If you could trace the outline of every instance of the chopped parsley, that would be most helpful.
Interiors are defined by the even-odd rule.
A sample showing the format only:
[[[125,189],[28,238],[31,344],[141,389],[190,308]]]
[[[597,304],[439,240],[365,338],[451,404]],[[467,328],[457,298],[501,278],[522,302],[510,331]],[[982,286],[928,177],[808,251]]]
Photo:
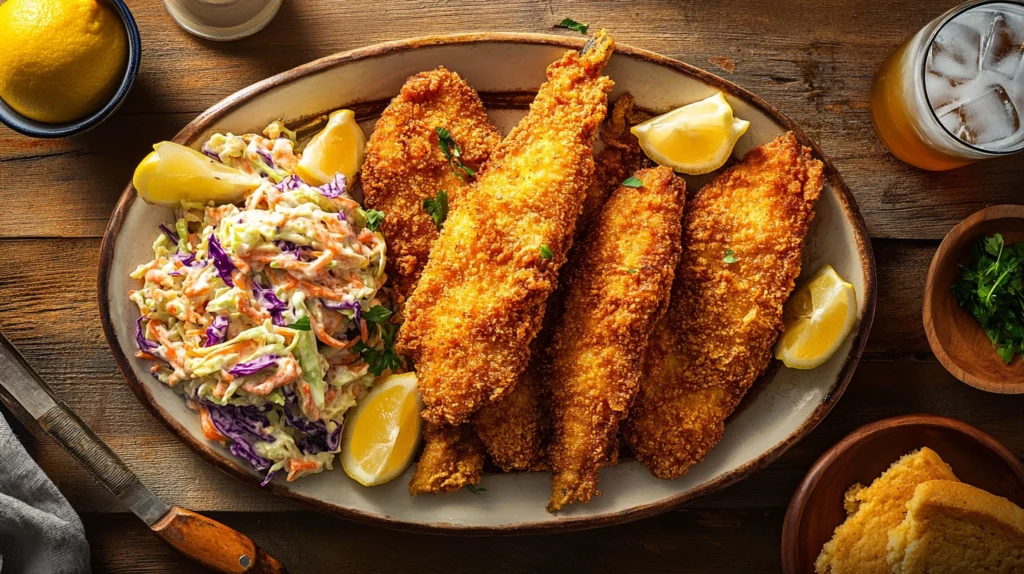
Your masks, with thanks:
[[[634,274],[638,273],[638,269],[634,268],[629,268],[625,271],[630,274]]]
[[[377,326],[380,330],[383,343],[383,350],[368,345],[363,341],[359,341],[352,347],[353,351],[357,352],[367,364],[371,372],[377,377],[381,376],[385,370],[396,370],[402,365],[402,361],[394,347],[394,343],[398,329],[395,324],[380,321]]]
[[[393,312],[388,308],[381,305],[376,305],[362,314],[363,317],[368,323],[379,324],[385,321],[393,315]]]
[[[639,188],[643,186],[643,182],[638,177],[632,176],[622,182],[622,186],[634,188]]]
[[[441,150],[444,157],[455,174],[463,181],[476,175],[474,170],[462,162],[462,154],[461,149],[451,135],[449,129],[438,126],[434,129],[438,137]]]
[[[440,232],[448,215],[449,209],[448,194],[443,190],[438,190],[434,198],[426,198],[423,202],[423,208],[430,216],[433,220],[436,227]]]
[[[374,209],[365,210],[366,218],[366,227],[372,231],[377,231],[379,228],[385,217],[385,213]]]
[[[299,319],[293,323],[286,326],[288,328],[301,331],[310,331],[311,327],[310,318],[307,316]]]
[[[972,247],[972,263],[961,267],[961,276],[951,287],[960,306],[971,313],[979,322],[1002,360],[1008,365],[1017,353],[1024,353],[1024,250],[1024,241],[1006,245],[1002,236],[998,234],[980,239]]]
[[[568,18],[564,18],[564,19],[554,27],[559,28],[564,28],[576,31],[584,35],[588,34],[587,33],[589,24],[580,23],[572,19]]]
[[[549,247],[545,244],[540,246],[540,254],[543,259],[549,260],[553,258],[553,253]]]
[[[735,254],[735,251],[731,249],[725,249],[723,257],[723,261],[727,264],[733,264],[739,261]]]
[[[482,493],[487,491],[487,489],[482,487],[477,487],[471,484],[467,484],[467,487],[472,494],[478,495]]]

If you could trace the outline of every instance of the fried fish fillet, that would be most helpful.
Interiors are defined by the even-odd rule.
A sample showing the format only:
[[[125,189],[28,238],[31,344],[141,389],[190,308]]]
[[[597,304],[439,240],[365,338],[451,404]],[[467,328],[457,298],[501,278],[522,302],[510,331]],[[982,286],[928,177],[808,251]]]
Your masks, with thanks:
[[[409,485],[409,491],[412,495],[455,491],[468,484],[475,484],[479,482],[484,462],[484,448],[470,425],[453,426],[446,424],[437,424],[426,422],[424,426],[423,435],[425,445],[413,477]]]
[[[450,214],[405,310],[406,320],[399,337],[399,349],[415,361],[428,422],[465,423],[483,404],[501,397],[514,386],[529,360],[530,345],[541,325],[545,304],[556,283],[558,271],[565,259],[593,170],[593,142],[605,112],[612,81],[601,74],[613,50],[614,40],[603,31],[594,35],[581,52],[570,52],[547,68],[547,81],[542,85],[527,115],[492,154],[470,195]]]
[[[823,165],[788,132],[769,144],[750,151],[741,163],[727,170],[697,193],[687,206],[683,229],[683,249],[671,297],[670,309],[651,335],[640,390],[623,429],[625,438],[639,460],[658,478],[669,479],[684,475],[693,464],[700,462],[721,439],[725,422],[754,381],[764,372],[771,358],[771,349],[782,326],[782,307],[792,290],[801,266],[801,252],[816,201],[823,187]]]
[[[549,512],[576,501],[588,502],[597,492],[598,468],[616,459],[619,426],[636,394],[649,335],[666,310],[679,256],[686,185],[668,166],[641,170],[634,175],[644,183],[640,188],[621,186],[611,196],[589,234],[583,240],[578,258],[570,266],[565,312],[554,337],[549,383],[551,391],[552,437],[548,455],[553,475]]]
[[[472,192],[471,185],[457,176],[442,153],[436,127],[446,128],[460,148],[464,162],[474,167],[482,165],[500,141],[500,134],[491,123],[477,93],[456,73],[441,67],[410,77],[383,113],[368,143],[362,177],[366,206],[385,212],[382,229],[388,241],[387,271],[396,301],[401,304],[412,292],[427,261],[429,252],[439,233],[435,224],[422,205],[425,199],[434,197],[438,190],[446,190],[449,200],[449,212],[455,211],[468,193]],[[483,448],[472,429],[429,425],[424,433],[425,446],[409,488],[412,494],[456,490],[466,484],[478,484],[483,466]]]
[[[402,301],[410,295],[428,258],[430,250],[439,233],[435,224],[422,205],[425,199],[434,198],[438,190],[445,190],[449,199],[450,211],[454,211],[470,189],[470,184],[459,178],[443,155],[435,128],[446,128],[460,148],[463,162],[473,168],[481,167],[501,140],[501,135],[491,123],[477,93],[456,73],[440,67],[411,77],[381,115],[367,144],[366,157],[361,174],[366,206],[386,213],[381,228],[388,242],[387,273],[397,301]]]
[[[547,361],[545,350],[550,343],[552,334],[561,317],[567,288],[563,280],[548,300],[543,329],[535,340],[529,364],[512,390],[501,399],[485,405],[474,417],[474,426],[493,462],[504,471],[523,470],[541,470],[547,467],[545,446],[549,437],[550,421],[545,370]],[[636,138],[629,131],[630,127],[647,119],[647,115],[634,109],[634,99],[627,93],[618,98],[599,132],[606,147],[595,155],[595,170],[576,226],[574,245],[569,254],[570,261],[577,255],[579,241],[587,232],[611,193],[631,174],[643,167],[654,165],[643,152]]]

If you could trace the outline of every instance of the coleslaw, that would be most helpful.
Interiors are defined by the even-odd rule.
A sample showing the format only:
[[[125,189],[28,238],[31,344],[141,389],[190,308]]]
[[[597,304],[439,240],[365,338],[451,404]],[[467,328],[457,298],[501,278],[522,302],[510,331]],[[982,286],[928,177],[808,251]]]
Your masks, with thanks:
[[[327,186],[311,187],[294,174],[297,159],[295,134],[276,121],[260,135],[215,134],[202,147],[203,154],[264,179],[240,204],[217,205],[181,202],[172,225],[162,225],[153,246],[153,259],[130,274],[143,285],[129,294],[141,311],[136,326],[137,357],[152,361],[152,375],[183,394],[190,408],[199,413],[205,437],[228,446],[231,452],[266,474],[264,485],[283,469],[289,481],[333,467],[346,411],[364,395],[377,377],[402,365],[393,348],[395,330],[389,298],[384,290],[386,250],[384,237],[377,229],[383,214],[364,210],[348,193],[346,178],[339,173]]]

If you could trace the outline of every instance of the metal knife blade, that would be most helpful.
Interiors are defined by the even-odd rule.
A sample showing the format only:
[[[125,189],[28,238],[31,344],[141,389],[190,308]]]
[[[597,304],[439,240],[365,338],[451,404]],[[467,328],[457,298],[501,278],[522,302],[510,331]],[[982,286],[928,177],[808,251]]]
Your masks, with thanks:
[[[114,452],[72,411],[54,396],[48,386],[32,368],[17,349],[0,332],[0,398],[12,411],[19,405],[40,424],[43,429],[64,448],[104,486],[150,527],[168,513],[171,508],[144,485]]]

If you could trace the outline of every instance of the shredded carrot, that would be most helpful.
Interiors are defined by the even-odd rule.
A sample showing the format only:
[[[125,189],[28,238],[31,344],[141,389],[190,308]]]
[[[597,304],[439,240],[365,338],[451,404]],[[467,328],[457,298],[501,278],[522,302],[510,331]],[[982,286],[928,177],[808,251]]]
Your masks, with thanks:
[[[369,340],[367,323],[364,318],[360,318],[360,332],[362,340]]]
[[[328,334],[324,329],[322,325],[312,317],[310,317],[310,322],[314,332],[318,339],[325,344],[334,348],[341,349],[347,348],[347,343],[339,341]]]
[[[319,468],[319,464],[314,461],[307,461],[293,458],[288,460],[286,463],[286,468],[288,469],[289,473],[286,480],[290,482],[300,478],[306,471],[314,471]]]
[[[210,415],[206,407],[201,407],[200,413],[201,425],[205,438],[214,441],[224,443],[229,439],[225,436],[216,429],[213,423]]]

